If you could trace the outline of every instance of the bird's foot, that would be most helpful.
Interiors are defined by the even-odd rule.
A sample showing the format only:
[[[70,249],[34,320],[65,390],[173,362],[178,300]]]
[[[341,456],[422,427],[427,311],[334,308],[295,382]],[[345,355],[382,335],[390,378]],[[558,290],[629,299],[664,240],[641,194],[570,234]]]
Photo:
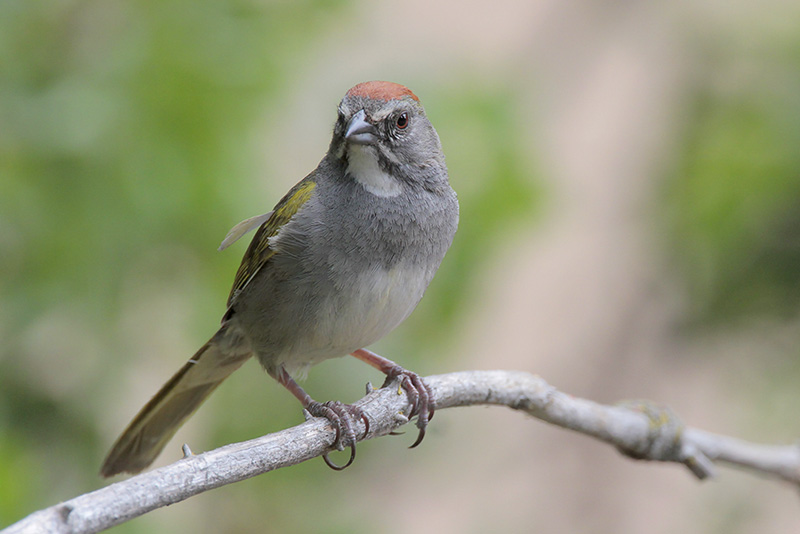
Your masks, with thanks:
[[[408,370],[398,365],[395,365],[386,371],[387,377],[384,387],[398,377],[400,382],[400,387],[406,391],[410,406],[408,415],[409,419],[415,416],[417,417],[416,427],[420,430],[416,441],[408,448],[413,448],[419,445],[425,437],[426,430],[428,423],[433,417],[435,410],[435,406],[432,393],[429,387],[422,378],[417,373]]]
[[[350,457],[346,464],[340,466],[330,460],[327,453],[323,454],[323,459],[328,466],[335,470],[342,470],[350,466],[355,458],[357,437],[355,432],[356,422],[359,418],[364,422],[365,428],[362,439],[369,433],[369,421],[363,410],[356,406],[347,404],[337,401],[330,401],[322,403],[312,401],[306,406],[306,410],[313,416],[326,418],[336,431],[334,446],[338,451],[350,447],[351,451]]]
[[[396,378],[400,378],[400,387],[406,391],[410,405],[408,419],[417,416],[417,425],[420,434],[410,448],[418,446],[423,440],[428,423],[434,415],[435,407],[432,390],[417,373],[408,370],[392,361],[366,349],[360,349],[353,352],[352,355],[386,374],[387,378],[382,387],[386,386]]]

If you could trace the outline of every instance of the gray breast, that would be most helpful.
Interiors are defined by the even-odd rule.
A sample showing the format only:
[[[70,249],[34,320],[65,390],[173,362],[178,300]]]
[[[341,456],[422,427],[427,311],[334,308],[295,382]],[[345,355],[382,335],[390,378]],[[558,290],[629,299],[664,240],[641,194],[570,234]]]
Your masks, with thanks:
[[[254,281],[262,290],[246,296],[239,305],[248,311],[242,326],[263,364],[269,366],[283,364],[289,369],[300,369],[324,359],[343,355],[373,343],[391,331],[413,311],[431,280],[452,240],[457,222],[457,205],[454,194],[438,199],[426,191],[405,191],[400,197],[382,198],[371,194],[352,181],[318,184],[316,194],[271,241],[276,253]]]

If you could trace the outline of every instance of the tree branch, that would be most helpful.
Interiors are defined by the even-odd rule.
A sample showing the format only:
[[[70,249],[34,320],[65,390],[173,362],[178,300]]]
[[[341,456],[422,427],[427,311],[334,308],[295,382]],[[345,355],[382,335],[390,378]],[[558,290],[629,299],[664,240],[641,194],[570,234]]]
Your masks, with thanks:
[[[461,406],[495,404],[521,410],[541,420],[591,436],[611,444],[632,458],[683,463],[699,479],[714,475],[714,462],[729,464],[790,482],[800,488],[800,447],[758,445],[684,426],[669,410],[645,401],[626,402],[615,406],[607,406],[561,393],[537,376],[515,371],[467,371],[425,378],[433,392],[437,409]],[[135,476],[32,514],[0,532],[6,534],[42,532],[63,533],[83,533],[98,532],[158,508],[181,501],[202,492],[317,457],[329,450],[334,441],[335,432],[325,419],[313,418],[298,426],[252,440],[229,445],[198,455],[191,455],[168,466]],[[385,435],[408,422],[403,412],[408,409],[406,395],[395,385],[373,391],[356,403],[369,415],[370,433],[364,439]],[[359,421],[358,435],[364,432],[363,423]]]

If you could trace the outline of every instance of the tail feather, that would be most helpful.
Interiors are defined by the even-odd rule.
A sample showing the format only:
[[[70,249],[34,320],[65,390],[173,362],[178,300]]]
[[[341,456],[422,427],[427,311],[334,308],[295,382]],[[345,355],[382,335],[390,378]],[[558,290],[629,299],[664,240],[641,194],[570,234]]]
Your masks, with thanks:
[[[212,341],[204,345],[158,392],[140,411],[118,439],[107,456],[101,469],[101,474],[106,477],[124,472],[137,473],[151,464],[180,427],[196,410],[202,403],[228,376],[242,365],[251,355],[246,352],[234,355],[224,354]]]

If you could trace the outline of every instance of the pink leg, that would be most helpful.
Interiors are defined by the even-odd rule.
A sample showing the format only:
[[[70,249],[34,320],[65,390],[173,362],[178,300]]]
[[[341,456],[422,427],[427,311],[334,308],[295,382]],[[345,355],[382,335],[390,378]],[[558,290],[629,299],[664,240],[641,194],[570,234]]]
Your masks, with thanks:
[[[424,437],[427,425],[434,415],[435,407],[431,391],[419,375],[402,367],[396,363],[366,349],[359,349],[352,353],[353,356],[370,365],[387,375],[387,382],[397,377],[401,377],[401,383],[407,393],[411,407],[409,418],[418,416],[417,425],[419,432],[417,439],[409,448],[413,448],[420,444]]]
[[[272,377],[292,393],[312,416],[327,418],[337,432],[334,445],[337,449],[341,450],[348,446],[352,449],[349,461],[343,466],[337,465],[330,460],[327,453],[323,454],[323,458],[327,465],[336,470],[342,470],[352,464],[355,458],[357,440],[353,426],[354,419],[362,419],[365,424],[364,438],[369,431],[369,421],[361,409],[355,406],[346,404],[336,401],[321,403],[314,401],[288,373],[282,366],[270,373]]]

